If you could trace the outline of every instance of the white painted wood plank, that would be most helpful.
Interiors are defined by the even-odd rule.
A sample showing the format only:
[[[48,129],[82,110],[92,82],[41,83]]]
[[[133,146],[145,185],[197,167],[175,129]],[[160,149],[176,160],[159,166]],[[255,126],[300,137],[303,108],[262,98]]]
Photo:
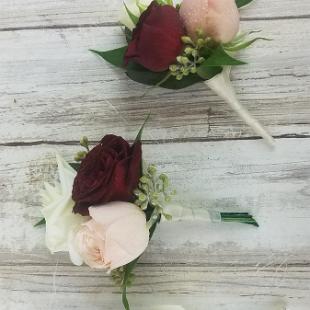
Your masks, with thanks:
[[[99,25],[108,23],[110,24],[117,23],[119,19],[119,14],[123,1],[119,0],[107,1],[109,0],[94,0],[90,1],[76,0],[71,1],[63,0],[52,1],[44,0],[1,0],[0,5],[0,29],[31,27],[45,27]],[[250,6],[242,11],[242,17],[247,19],[294,18],[299,18],[305,16],[309,16],[310,10],[310,5],[309,1],[305,0],[292,1],[288,0],[257,0]]]
[[[253,135],[251,129],[244,125],[230,108],[202,84],[177,92],[159,89],[152,92],[142,99],[146,86],[128,80],[124,73],[113,68],[88,52],[88,48],[106,49],[122,45],[124,40],[121,30],[117,27],[58,30],[57,29],[5,32],[0,32],[1,46],[5,46],[0,52],[0,111],[2,120],[0,124],[1,142],[5,143],[27,141],[71,141],[86,133],[92,140],[97,140],[103,132],[113,132],[132,137],[150,109],[153,115],[146,131],[145,138],[151,140],[161,139],[206,138],[211,139],[249,137]],[[260,42],[241,56],[251,64],[234,70],[233,75],[237,91],[241,100],[249,109],[274,135],[297,134],[309,135],[310,65],[309,61],[310,47],[306,42],[310,42],[310,19],[292,20],[249,21],[242,23],[245,29],[262,29],[264,36],[274,38],[273,42]]]
[[[150,306],[181,304],[187,310],[203,310],[207,309],[220,310],[285,310],[284,305],[283,298],[291,300],[288,304],[292,306],[287,310],[308,310],[309,300],[304,298],[299,300],[292,297],[287,298],[278,296],[271,297],[263,295],[253,294],[250,296],[227,296],[206,293],[201,296],[194,295],[192,292],[186,295],[177,294],[171,295],[154,293],[152,290],[153,286],[149,286],[149,294],[132,293],[129,297],[134,310],[153,310]],[[82,293],[77,294],[65,293],[26,292],[4,291],[4,304],[7,310],[24,310],[36,308],[36,310],[57,309],[74,309],[83,310],[87,309],[96,310],[123,310],[120,304],[120,296],[115,294],[111,295],[103,292],[86,294]],[[225,294],[229,294],[228,290]]]
[[[202,310],[206,309],[227,310],[284,310],[283,305],[287,300],[291,306],[297,303],[308,303],[310,286],[309,273],[309,267],[267,266],[261,269],[253,267],[242,268],[238,267],[221,267],[157,266],[146,266],[140,265],[136,270],[136,284],[130,289],[129,298],[132,304],[132,309],[149,310],[149,305],[172,304],[181,304],[188,310]],[[122,309],[119,291],[108,277],[101,272],[93,271],[86,267],[80,267],[54,266],[39,266],[1,267],[0,282],[0,296],[4,296],[5,309],[46,309]]]
[[[242,141],[153,145],[144,145],[144,158],[148,161],[157,163],[161,170],[169,174],[178,192],[178,198],[183,204],[198,208],[210,208],[226,211],[250,211],[262,226],[258,229],[245,225],[215,224],[209,225],[203,222],[173,223],[162,224],[143,259],[144,263],[183,263],[231,265],[255,265],[272,264],[309,263],[310,251],[309,239],[310,235],[309,221],[310,215],[309,202],[310,154],[310,139],[283,139],[278,141],[276,151],[269,151],[260,141]],[[0,152],[0,192],[1,210],[0,225],[3,233],[0,239],[0,255],[2,264],[55,264],[55,257],[49,255],[44,245],[44,230],[31,227],[40,216],[40,203],[38,195],[44,181],[49,179],[55,168],[54,146],[38,146],[36,147],[1,147]],[[77,147],[56,146],[56,148],[70,159]],[[70,264],[67,255],[58,255],[59,264]]]

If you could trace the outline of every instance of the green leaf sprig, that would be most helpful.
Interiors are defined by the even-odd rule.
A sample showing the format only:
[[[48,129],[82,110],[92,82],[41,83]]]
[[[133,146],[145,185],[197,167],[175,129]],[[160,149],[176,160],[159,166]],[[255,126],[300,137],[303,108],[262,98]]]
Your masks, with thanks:
[[[183,36],[181,39],[185,46],[183,53],[177,57],[177,64],[170,65],[169,69],[172,75],[178,80],[182,80],[184,76],[188,76],[190,74],[197,74],[197,67],[205,61],[205,59],[202,54],[202,49],[209,43],[201,31],[197,31],[197,40],[193,41],[189,36]]]
[[[255,37],[253,38],[249,37],[253,34],[261,31],[252,31],[250,32],[242,32],[237,35],[231,42],[224,44],[223,45],[224,50],[228,52],[236,52],[245,49],[249,47],[257,41],[260,40],[268,41],[272,41],[273,40],[263,37]]]

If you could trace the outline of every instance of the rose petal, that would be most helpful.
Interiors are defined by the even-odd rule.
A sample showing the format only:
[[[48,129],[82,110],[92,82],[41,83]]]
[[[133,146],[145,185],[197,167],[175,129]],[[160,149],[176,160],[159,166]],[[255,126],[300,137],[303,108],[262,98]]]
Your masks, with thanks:
[[[110,226],[106,233],[105,254],[105,260],[110,262],[110,270],[112,270],[129,263],[141,255],[145,250],[148,244],[149,240],[149,232],[146,226],[145,216],[142,212],[138,212],[142,215],[137,216],[136,214],[121,219]]]
[[[174,63],[176,61],[176,57],[181,53],[183,46],[180,36],[184,35],[184,28],[177,9],[172,6],[166,5],[160,5],[155,1],[153,1],[146,11],[142,14],[136,27],[133,32],[132,40],[129,45],[125,55],[125,63],[126,65],[131,61],[137,62],[149,70],[156,72],[161,72],[167,70],[170,64]]]
[[[190,36],[194,38],[196,37],[196,31],[199,29],[203,30],[205,34],[211,37],[215,40],[224,43],[231,41],[235,37],[239,30],[240,20],[239,10],[237,8],[235,0],[183,0],[180,10],[180,15],[185,25],[187,31]]]
[[[127,264],[135,259],[143,253],[147,246],[149,241],[149,232],[146,226],[146,220],[145,215],[138,207],[133,204],[124,202],[113,202],[106,205],[98,207],[90,207],[89,210],[90,215],[97,224],[91,228],[96,234],[98,236],[105,240],[105,247],[103,254],[104,262],[109,265],[109,269],[111,270]]]

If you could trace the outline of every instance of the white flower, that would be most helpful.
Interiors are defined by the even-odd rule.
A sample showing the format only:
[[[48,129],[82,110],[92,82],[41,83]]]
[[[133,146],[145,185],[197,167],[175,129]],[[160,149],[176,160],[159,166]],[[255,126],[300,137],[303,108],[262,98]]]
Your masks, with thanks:
[[[149,231],[146,225],[146,218],[145,214],[140,208],[133,204],[128,202],[111,202],[104,205],[89,208],[91,219],[80,227],[78,230],[73,232],[70,244],[70,256],[73,263],[79,266],[84,262],[92,268],[99,269],[106,269],[110,271],[129,263],[141,255],[147,247],[149,240]]]
[[[139,4],[143,7],[147,6],[153,1],[151,0],[126,0],[125,3],[129,11],[133,13],[135,16],[140,17],[141,13],[139,8]],[[121,12],[120,19],[121,24],[122,24],[131,30],[133,30],[135,26],[128,14],[124,4]]]
[[[74,202],[71,197],[73,184],[76,172],[58,153],[56,156],[58,166],[59,180],[54,186],[47,183],[45,185],[45,190],[42,191],[43,205],[42,213],[46,222],[46,247],[53,253],[61,251],[69,251],[69,239],[71,232],[89,219],[88,217],[83,217],[77,214],[73,214],[72,209],[73,211]]]

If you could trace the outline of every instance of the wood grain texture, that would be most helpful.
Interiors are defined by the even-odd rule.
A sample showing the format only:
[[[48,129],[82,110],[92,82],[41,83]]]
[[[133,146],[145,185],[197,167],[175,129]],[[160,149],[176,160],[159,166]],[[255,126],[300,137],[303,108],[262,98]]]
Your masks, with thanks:
[[[157,89],[144,97],[145,87],[128,80],[122,72],[111,67],[88,52],[89,48],[107,49],[120,46],[124,39],[117,22],[121,1],[94,0],[89,2],[80,0],[0,0],[0,196],[0,310],[86,310],[122,310],[120,297],[109,276],[85,267],[73,267],[66,253],[51,255],[44,246],[44,228],[34,229],[33,225],[40,216],[40,190],[44,181],[52,181],[55,174],[55,159],[53,154],[56,148],[69,160],[79,148],[76,142],[81,135],[88,135],[92,141],[98,141],[102,135],[112,132],[132,140],[150,109],[153,115],[145,131],[144,157],[147,161],[153,162],[170,175],[178,193],[178,200],[193,208],[207,208],[226,211],[250,211],[261,225],[259,229],[249,226],[233,224],[212,224],[204,222],[162,223],[138,266],[136,283],[129,293],[134,310],[151,310],[149,305],[168,304],[181,304],[188,310],[283,310],[286,302],[288,310],[309,310],[310,300],[309,268],[310,264],[310,210],[309,206],[310,186],[310,123],[309,119],[310,79],[310,33],[310,2],[306,0],[258,0],[242,13],[242,28],[246,30],[261,29],[264,36],[272,38],[273,42],[259,42],[251,49],[239,55],[251,64],[234,70],[233,80],[242,103],[278,138],[275,150],[271,151],[260,141],[254,139],[253,134],[224,103],[201,84],[178,92]]]
[[[0,30],[8,30],[24,28],[84,27],[110,25],[114,25],[118,22],[121,8],[123,1],[119,0],[95,0],[91,1],[75,0],[71,1],[63,0],[52,1],[44,0],[29,0],[25,1],[15,0],[2,0],[0,3]],[[252,5],[242,11],[242,17],[245,19],[271,19],[296,18],[308,17],[310,13],[310,6],[309,1],[305,0],[292,1],[288,0],[273,0],[271,4],[269,0],[254,1]]]
[[[208,308],[219,310],[263,310],[268,309],[283,310],[283,304],[287,301],[292,304],[309,302],[308,291],[310,287],[309,272],[308,268],[295,266],[266,266],[262,269],[254,267],[239,268],[231,267],[210,267],[184,266],[140,265],[136,270],[136,284],[130,291],[130,299],[133,309],[149,309],[148,305],[173,304],[180,304],[190,310],[202,310]],[[121,309],[119,292],[108,276],[92,271],[85,267],[84,268],[56,266],[28,266],[18,267],[13,270],[9,267],[0,267],[0,289],[7,297],[3,303],[12,307],[8,309],[29,309],[33,306],[37,309],[87,309]]]
[[[237,210],[250,211],[262,226],[258,229],[242,225],[197,223],[165,223],[161,225],[137,269],[137,283],[131,290],[135,309],[145,309],[146,302],[159,303],[181,303],[189,309],[204,309],[203,304],[216,309],[242,309],[253,303],[253,309],[264,309],[284,300],[308,302],[310,284],[308,275],[310,251],[309,243],[310,233],[309,226],[310,210],[308,206],[310,192],[309,188],[310,163],[309,159],[310,145],[307,139],[284,139],[279,141],[275,151],[268,151],[263,143],[256,141],[244,141],[192,143],[176,143],[144,145],[144,157],[149,162],[155,162],[161,170],[169,173],[178,192],[178,199],[194,208],[210,208],[229,211]],[[78,146],[56,146],[40,145],[25,147],[1,147],[0,152],[0,186],[1,211],[0,224],[3,231],[0,240],[0,295],[5,297],[6,309],[41,309],[43,299],[48,302],[50,309],[84,309],[89,302],[93,310],[105,305],[106,309],[120,309],[120,298],[109,277],[84,267],[80,268],[72,266],[66,254],[50,255],[44,245],[44,229],[35,229],[31,226],[39,218],[40,202],[38,194],[43,181],[51,181],[55,171],[54,150],[61,151],[69,161]],[[194,298],[194,308],[189,305]],[[73,295],[77,298],[66,298]]]
[[[145,138],[149,140],[205,138],[206,139],[241,138],[253,136],[253,132],[242,122],[234,112],[202,83],[178,92],[157,89],[142,98],[147,88],[143,85],[130,81],[121,70],[117,70],[90,53],[88,48],[106,49],[121,46],[124,39],[122,32],[118,27],[105,27],[100,28],[32,30],[26,31],[0,32],[0,41],[6,48],[0,50],[0,109],[3,121],[0,123],[1,143],[47,141],[75,141],[78,137],[86,134],[93,140],[97,141],[103,133],[112,132],[128,137],[133,135],[151,108],[152,118],[146,130]],[[306,19],[288,20],[250,21],[244,22],[244,29],[262,29],[264,36],[273,38],[273,42],[258,42],[255,47],[241,54],[250,65],[237,68],[233,71],[234,84],[242,102],[275,136],[288,135],[309,135],[310,65],[308,59],[310,52],[310,45],[305,43],[310,41],[310,20]]]

